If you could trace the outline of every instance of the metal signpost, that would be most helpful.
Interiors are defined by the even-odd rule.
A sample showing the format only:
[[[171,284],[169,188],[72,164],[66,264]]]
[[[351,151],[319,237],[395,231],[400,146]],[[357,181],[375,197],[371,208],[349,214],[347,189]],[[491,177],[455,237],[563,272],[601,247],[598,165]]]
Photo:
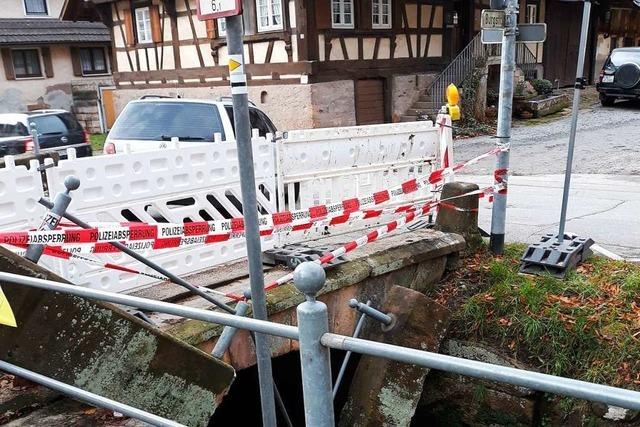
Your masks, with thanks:
[[[518,5],[518,0],[492,0],[491,5],[494,10],[483,10],[481,22],[482,26],[481,40],[482,44],[502,44],[502,50],[497,133],[498,144],[504,149],[498,153],[496,168],[494,173],[495,183],[500,189],[494,193],[494,200],[492,212],[490,243],[490,249],[495,254],[502,254],[504,250],[508,174],[513,100],[514,90],[514,75],[516,67],[516,43],[529,43],[544,42],[546,38],[546,24],[525,24],[517,25]]]
[[[259,230],[253,155],[251,141],[251,129],[248,106],[247,78],[244,70],[243,27],[241,8],[241,0],[198,0],[198,16],[200,20],[226,18],[226,33],[229,62],[229,69],[234,118],[234,124],[240,173],[243,213],[250,281],[254,319],[267,320],[266,299],[264,289],[264,279],[262,267],[261,246]],[[262,333],[255,333],[256,356],[258,370],[263,426],[276,427],[276,417],[270,346],[270,337]]]
[[[590,1],[586,0],[584,2],[580,41],[572,110],[572,116],[565,173],[562,203],[559,227],[557,236],[549,235],[543,236],[541,243],[536,243],[528,247],[523,256],[520,268],[520,272],[535,274],[548,272],[558,277],[564,277],[568,271],[590,255],[589,247],[594,243],[592,239],[565,234],[565,227],[572,170],[572,166],[575,143],[581,91],[585,88],[586,80],[583,75],[589,27],[591,5]]]

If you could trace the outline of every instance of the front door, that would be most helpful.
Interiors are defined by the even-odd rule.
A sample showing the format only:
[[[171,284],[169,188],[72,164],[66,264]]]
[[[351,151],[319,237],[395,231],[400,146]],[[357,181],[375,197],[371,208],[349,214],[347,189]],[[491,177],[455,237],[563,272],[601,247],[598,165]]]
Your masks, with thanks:
[[[361,79],[356,81],[355,101],[356,105],[356,120],[358,125],[375,124],[385,123],[385,108],[384,79]]]

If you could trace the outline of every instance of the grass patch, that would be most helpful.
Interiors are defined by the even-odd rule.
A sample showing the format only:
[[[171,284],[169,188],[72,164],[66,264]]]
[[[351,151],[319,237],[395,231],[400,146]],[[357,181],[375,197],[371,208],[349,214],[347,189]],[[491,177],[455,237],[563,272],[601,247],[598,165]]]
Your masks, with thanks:
[[[487,253],[480,255],[481,259],[476,259],[465,273],[465,277],[474,276],[473,282],[480,283],[475,294],[464,300],[456,311],[454,325],[457,337],[483,341],[505,347],[515,357],[546,373],[640,390],[640,265],[594,257],[585,263],[563,280],[548,276],[527,276],[518,274],[519,260],[526,246],[509,244],[504,256],[495,258]]]
[[[103,148],[106,138],[106,134],[91,134],[90,137],[90,141],[92,149],[95,153],[97,151],[102,152]]]

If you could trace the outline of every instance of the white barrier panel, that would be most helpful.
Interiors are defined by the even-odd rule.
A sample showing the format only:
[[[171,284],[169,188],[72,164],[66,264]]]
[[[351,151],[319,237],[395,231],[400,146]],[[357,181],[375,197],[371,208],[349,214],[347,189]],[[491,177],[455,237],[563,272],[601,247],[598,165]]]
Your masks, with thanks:
[[[38,203],[39,199],[44,196],[41,172],[37,171],[39,164],[37,160],[32,160],[28,168],[24,166],[16,166],[13,156],[4,156],[5,167],[0,169],[0,229],[9,230],[26,230],[39,226],[41,222],[46,209]]]
[[[335,202],[384,190],[418,176],[426,175],[436,168],[440,138],[437,127],[430,121],[335,128],[292,131],[277,143],[277,173],[279,210],[291,210]],[[279,240],[280,245],[317,237],[323,230],[316,230],[305,235],[293,234]],[[427,189],[404,197],[405,200],[424,199],[431,194]],[[383,221],[387,218],[380,218],[374,222],[368,220],[367,224]]]
[[[235,142],[219,142],[161,150],[75,159],[73,153],[68,160],[60,161],[59,166],[46,170],[51,195],[64,190],[64,177],[75,174],[81,181],[80,189],[72,193],[72,202],[69,209],[87,222],[140,221],[147,223],[162,222],[182,223],[242,216],[238,161]],[[228,261],[246,256],[245,239],[239,239],[200,247],[168,249],[140,252],[150,259],[178,275],[194,273]],[[45,256],[42,262],[74,283],[117,292],[127,291],[154,282],[151,278],[101,268],[75,260],[54,260]],[[253,142],[258,202],[260,213],[275,213],[274,143],[262,138],[254,138]],[[147,272],[151,271],[124,254],[100,255],[102,260]],[[262,241],[264,250],[272,247],[274,239],[267,239]]]

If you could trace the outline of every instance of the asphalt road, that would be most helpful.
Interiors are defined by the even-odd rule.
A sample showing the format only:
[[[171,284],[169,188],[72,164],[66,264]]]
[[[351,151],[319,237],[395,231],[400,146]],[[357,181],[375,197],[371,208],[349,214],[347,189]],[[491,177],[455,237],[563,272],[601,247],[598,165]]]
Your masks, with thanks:
[[[624,102],[612,108],[595,107],[581,110],[579,116],[573,172],[583,174],[640,175],[640,105]],[[570,125],[570,117],[565,117],[559,120],[534,126],[518,125],[512,129],[510,170],[513,175],[564,174]],[[454,155],[457,160],[468,159],[495,146],[495,139],[490,137],[479,137],[459,140],[454,143]],[[493,164],[485,162],[465,170],[465,173],[490,173],[493,169]]]
[[[590,237],[606,249],[633,261],[640,261],[640,148],[640,106],[624,103],[612,108],[595,107],[581,110],[574,159],[574,170],[568,212],[567,231]],[[562,193],[570,119],[566,117],[550,123],[532,126],[518,126],[513,129],[512,142],[506,236],[507,241],[532,243],[538,241],[543,234],[557,231]],[[456,162],[471,158],[493,148],[496,140],[487,136],[454,142],[454,155]],[[491,184],[495,159],[489,159],[462,171],[456,180],[465,180],[485,186]],[[478,221],[485,230],[490,230],[491,206],[482,201]]]

